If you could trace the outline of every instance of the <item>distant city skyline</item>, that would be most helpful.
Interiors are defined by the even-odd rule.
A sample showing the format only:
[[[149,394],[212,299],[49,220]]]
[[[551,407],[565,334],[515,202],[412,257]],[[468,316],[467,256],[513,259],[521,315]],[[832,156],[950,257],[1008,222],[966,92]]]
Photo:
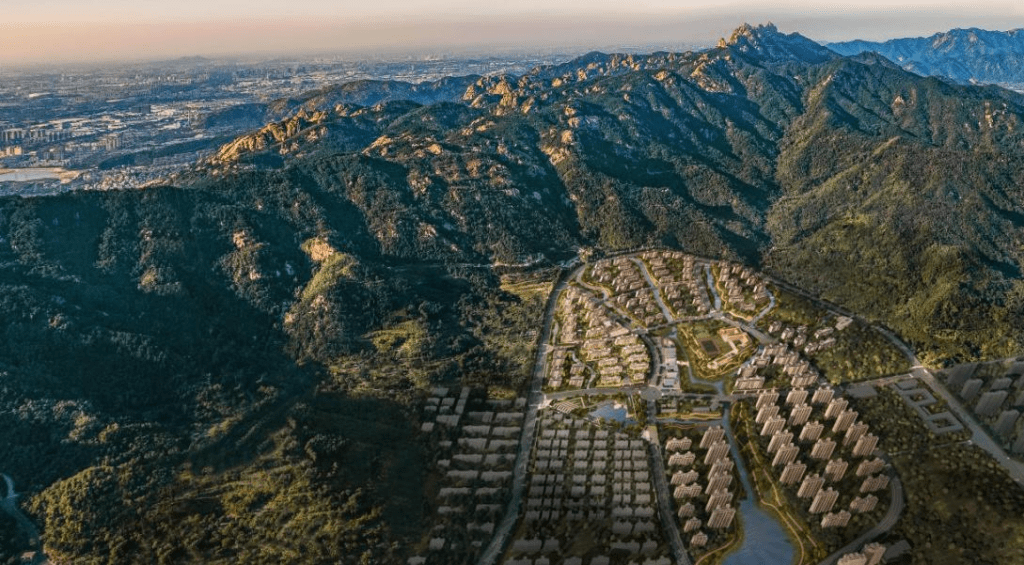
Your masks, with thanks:
[[[782,1],[767,5],[741,1],[601,0],[523,0],[501,3],[460,0],[397,0],[381,2],[326,2],[322,0],[180,0],[176,2],[118,0],[38,0],[5,7],[0,31],[5,37],[0,63],[7,65],[151,60],[189,56],[296,55],[314,53],[406,55],[470,51],[476,53],[562,49],[569,51],[626,48],[677,48],[712,44],[742,23],[774,22],[785,32],[797,31],[820,42],[859,39],[875,40],[932,34],[959,26],[1002,30],[1024,27],[1024,7],[1018,2],[998,1],[963,3],[907,0],[897,6],[880,0]]]

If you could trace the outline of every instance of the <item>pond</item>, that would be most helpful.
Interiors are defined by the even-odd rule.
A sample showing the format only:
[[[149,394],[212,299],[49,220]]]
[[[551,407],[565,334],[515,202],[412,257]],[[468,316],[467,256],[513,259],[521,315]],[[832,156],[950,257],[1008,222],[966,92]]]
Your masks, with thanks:
[[[594,410],[590,414],[591,417],[598,418],[603,418],[607,420],[614,420],[623,423],[632,422],[632,420],[628,420],[628,411],[625,405],[617,402],[613,402],[609,401],[601,404]]]

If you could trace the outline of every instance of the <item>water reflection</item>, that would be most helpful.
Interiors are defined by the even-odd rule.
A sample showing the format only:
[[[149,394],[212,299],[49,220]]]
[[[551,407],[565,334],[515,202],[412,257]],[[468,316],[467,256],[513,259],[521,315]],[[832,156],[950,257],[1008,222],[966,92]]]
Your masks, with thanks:
[[[607,420],[614,420],[623,423],[629,423],[634,422],[628,418],[628,411],[626,406],[620,403],[612,401],[607,401],[602,403],[594,410],[589,415],[594,418],[603,418]]]

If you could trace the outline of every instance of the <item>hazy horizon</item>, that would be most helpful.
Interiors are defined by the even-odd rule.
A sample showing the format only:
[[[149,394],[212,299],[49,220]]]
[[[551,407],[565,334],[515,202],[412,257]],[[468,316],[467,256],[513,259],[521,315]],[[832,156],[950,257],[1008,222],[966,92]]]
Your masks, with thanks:
[[[1024,7],[1012,2],[983,2],[968,11],[944,4],[911,0],[896,7],[875,0],[823,2],[793,1],[748,7],[745,2],[670,2],[666,0],[637,0],[624,12],[621,3],[608,0],[568,1],[553,9],[540,0],[523,0],[512,5],[486,6],[463,0],[401,0],[380,4],[343,2],[327,6],[316,0],[293,0],[286,4],[264,0],[205,2],[189,0],[172,4],[131,2],[124,0],[39,0],[33,4],[4,8],[7,48],[0,52],[0,65],[59,65],[98,62],[133,62],[194,56],[215,57],[265,57],[334,54],[401,56],[433,54],[494,53],[675,48],[710,45],[743,23],[775,23],[783,32],[798,32],[817,41],[874,40],[927,35],[962,26],[1001,30],[1024,27]]]

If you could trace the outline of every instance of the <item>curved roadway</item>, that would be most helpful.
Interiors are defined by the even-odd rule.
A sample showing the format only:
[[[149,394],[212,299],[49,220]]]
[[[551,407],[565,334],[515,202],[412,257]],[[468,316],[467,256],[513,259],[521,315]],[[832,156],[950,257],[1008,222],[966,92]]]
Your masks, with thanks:
[[[945,399],[947,406],[972,433],[971,441],[991,455],[999,465],[1003,467],[1014,481],[1024,486],[1024,464],[1010,457],[1000,445],[981,426],[970,411],[965,408],[935,377],[927,368],[922,365],[911,348],[890,330],[877,324],[873,324],[863,318],[833,304],[827,302],[783,281],[771,278],[772,282],[789,291],[801,295],[819,306],[855,319],[874,329],[884,336],[890,343],[904,354],[911,366],[909,374],[921,380],[937,395]]]
[[[39,542],[39,533],[35,526],[17,507],[17,503],[18,495],[15,490],[13,480],[7,474],[0,474],[6,483],[7,491],[7,495],[0,502],[0,507],[8,514],[15,519],[19,526],[25,533],[29,537],[30,545],[37,546]]]
[[[887,532],[895,526],[905,506],[905,500],[902,485],[897,476],[890,481],[891,504],[886,514],[878,524],[853,541],[824,559],[819,565],[833,565],[844,555],[858,550],[865,544]]]

